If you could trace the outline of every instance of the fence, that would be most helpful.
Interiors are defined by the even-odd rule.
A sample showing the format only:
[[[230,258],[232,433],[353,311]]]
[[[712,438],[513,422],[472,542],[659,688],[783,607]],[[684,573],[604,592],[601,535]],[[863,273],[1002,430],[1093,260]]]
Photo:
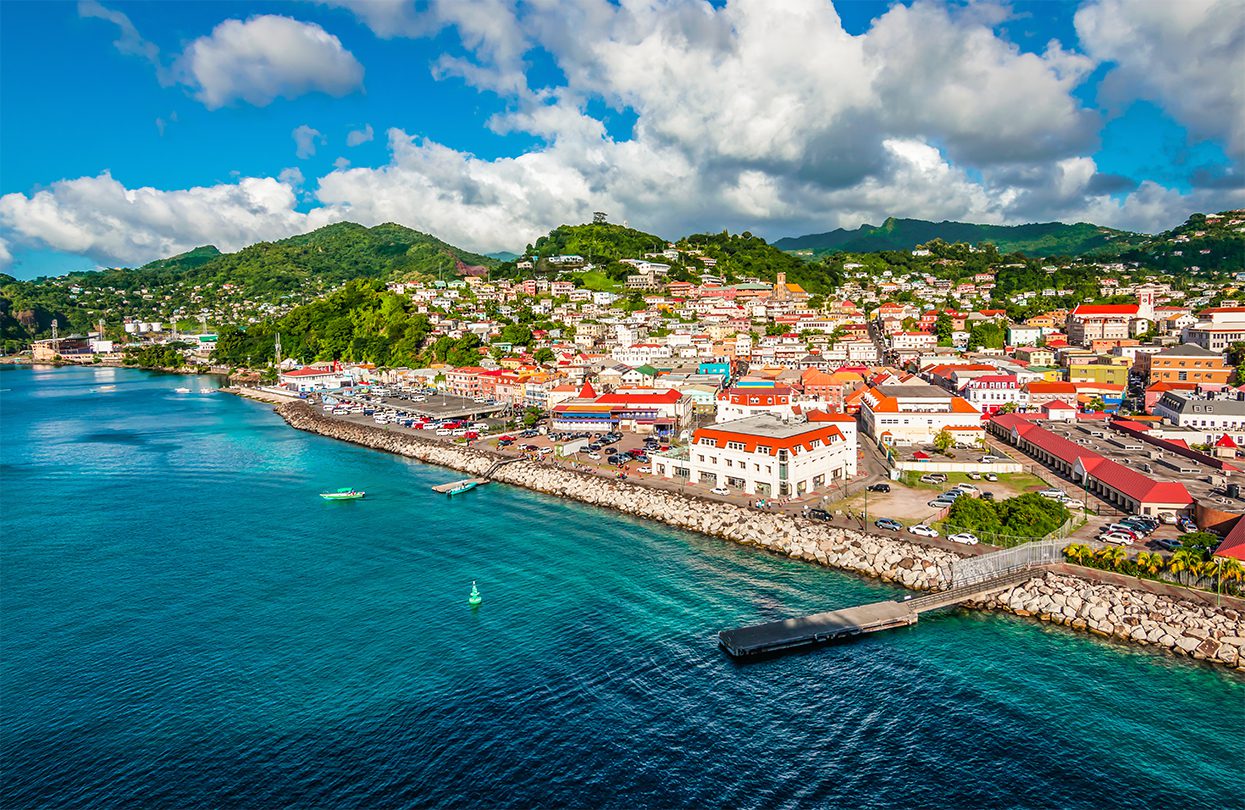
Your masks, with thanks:
[[[951,563],[951,580],[954,588],[988,580],[1020,569],[1063,562],[1062,550],[1066,544],[1061,538],[1027,543],[982,556],[961,559]]]

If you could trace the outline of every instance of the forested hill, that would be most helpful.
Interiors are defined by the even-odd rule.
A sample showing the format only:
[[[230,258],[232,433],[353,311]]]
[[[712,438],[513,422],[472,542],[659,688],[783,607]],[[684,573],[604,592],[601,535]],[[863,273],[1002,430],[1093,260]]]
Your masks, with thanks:
[[[1121,253],[1121,260],[1138,262],[1164,272],[1178,273],[1196,270],[1238,272],[1245,268],[1245,209],[1209,214],[1194,213],[1183,225],[1149,238],[1136,247]]]
[[[1074,256],[1099,251],[1117,252],[1141,244],[1146,236],[1090,224],[1038,223],[1014,226],[984,225],[946,221],[937,223],[918,219],[900,219],[891,217],[880,226],[864,225],[854,230],[838,229],[824,233],[778,239],[773,246],[786,251],[811,251],[815,256],[835,252],[861,253],[888,250],[910,250],[937,238],[949,243],[962,242],[972,244],[991,242],[1003,253],[1017,252],[1030,256]]]
[[[527,254],[540,260],[559,255],[579,255],[590,261],[598,264],[625,258],[638,258],[647,253],[660,252],[666,248],[667,240],[659,236],[623,226],[609,223],[589,223],[576,225],[560,225],[528,247]]]
[[[429,235],[392,223],[369,228],[346,221],[283,240],[259,243],[226,255],[210,245],[135,268],[115,268],[26,281],[0,276],[0,339],[22,340],[46,334],[54,317],[65,331],[87,329],[101,317],[114,322],[119,316],[165,320],[175,313],[180,318],[226,302],[239,314],[276,304],[288,305],[308,301],[353,279],[402,280],[419,277],[456,276],[461,265],[495,267],[497,260],[458,248]]]

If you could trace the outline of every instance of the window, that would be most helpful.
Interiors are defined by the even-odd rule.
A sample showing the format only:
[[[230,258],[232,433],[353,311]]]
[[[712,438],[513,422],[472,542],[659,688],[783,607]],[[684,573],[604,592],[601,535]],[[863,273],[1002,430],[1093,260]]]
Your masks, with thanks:
[[[771,449],[769,446],[759,445],[756,450],[757,453],[766,454],[771,454]]]
[[[728,441],[726,447],[728,449],[741,451],[745,449],[745,446],[743,442],[735,441]]]

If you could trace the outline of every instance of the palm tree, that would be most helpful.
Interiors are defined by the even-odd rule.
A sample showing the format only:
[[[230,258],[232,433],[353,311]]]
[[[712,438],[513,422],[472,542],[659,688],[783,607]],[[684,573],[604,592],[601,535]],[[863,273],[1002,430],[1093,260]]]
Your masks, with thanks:
[[[1202,563],[1200,554],[1189,549],[1181,548],[1175,551],[1169,560],[1168,569],[1173,573],[1180,575],[1181,584],[1188,585],[1188,574],[1197,575]]]
[[[1220,566],[1218,575],[1220,583],[1227,582],[1237,583],[1237,585],[1245,579],[1245,565],[1242,565],[1241,561],[1234,558],[1224,557],[1218,558]],[[1234,588],[1234,590],[1239,590],[1239,588]]]
[[[1074,543],[1067,546],[1063,549],[1063,554],[1066,560],[1072,563],[1079,564],[1084,564],[1093,552],[1087,545]]]
[[[1137,556],[1135,562],[1139,573],[1144,573],[1150,576],[1154,576],[1165,567],[1166,560],[1161,554],[1143,551],[1140,551]]]
[[[1093,553],[1096,559],[1112,569],[1118,569],[1121,563],[1127,559],[1127,554],[1123,548],[1119,546],[1109,546],[1098,550]]]

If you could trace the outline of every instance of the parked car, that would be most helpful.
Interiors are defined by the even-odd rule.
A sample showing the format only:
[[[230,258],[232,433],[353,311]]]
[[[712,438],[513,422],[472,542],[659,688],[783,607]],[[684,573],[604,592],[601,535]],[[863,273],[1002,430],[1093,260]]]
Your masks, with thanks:
[[[1178,516],[1172,512],[1165,512],[1159,514],[1159,520],[1166,525],[1176,525],[1178,522]]]
[[[1123,532],[1107,532],[1099,535],[1098,539],[1103,542],[1111,544],[1130,546],[1134,544],[1135,540],[1131,535]]]
[[[924,524],[918,524],[913,526],[909,527],[908,531],[914,535],[924,537],[935,538],[939,537],[939,533],[936,530],[929,526]]]
[[[987,501],[994,501],[995,497],[994,493],[989,491],[985,491],[981,493],[981,499]]]
[[[435,434],[439,436],[448,436],[452,434],[452,430],[448,428],[443,427],[436,430]]]
[[[827,521],[831,520],[831,516],[829,512],[823,509],[817,508],[809,510],[808,517],[816,520]]]
[[[990,482],[997,482],[999,479],[997,475],[993,473],[988,473],[984,475],[984,480]]]
[[[1159,547],[1169,551],[1173,551],[1182,547],[1182,544],[1180,540],[1175,538],[1162,538],[1155,541]]]
[[[979,488],[973,484],[965,483],[960,483],[953,489],[966,493],[973,494],[979,492]]]
[[[1049,488],[1037,492],[1042,497],[1055,500],[1062,499],[1066,495],[1061,489]]]
[[[951,535],[947,538],[951,541],[960,544],[973,545],[977,545],[980,541],[975,535],[965,532],[967,533],[959,533]]]
[[[971,480],[980,480],[982,477],[980,473],[974,472],[968,472],[967,477]]]
[[[724,496],[729,495],[730,491],[725,487],[719,486],[715,487],[711,490],[712,494]]]
[[[923,483],[939,484],[944,483],[948,480],[946,475],[942,473],[929,473],[921,476],[919,480]]]
[[[587,453],[587,458],[594,460],[601,460],[601,455],[597,452],[591,451]]]
[[[888,493],[892,490],[888,483],[875,483],[870,485],[866,488],[868,491],[875,492]]]
[[[946,499],[940,497],[927,503],[930,508],[939,509],[949,508],[954,504],[954,500]]]
[[[881,518],[876,520],[874,525],[878,528],[891,531],[898,531],[902,530],[903,526],[899,521],[889,518]]]
[[[999,461],[1003,461],[1002,457],[990,454],[987,454],[979,459],[980,463],[986,464],[990,464]]]
[[[1184,516],[1179,518],[1177,525],[1180,530],[1185,533],[1190,533],[1198,530],[1194,521]]]

